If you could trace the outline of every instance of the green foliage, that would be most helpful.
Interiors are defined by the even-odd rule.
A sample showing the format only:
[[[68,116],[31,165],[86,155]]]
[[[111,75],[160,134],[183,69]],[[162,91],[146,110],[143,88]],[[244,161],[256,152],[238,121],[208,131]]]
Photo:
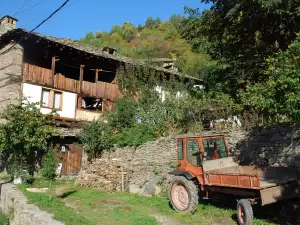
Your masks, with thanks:
[[[92,45],[100,49],[106,46],[110,46],[118,49],[119,54],[131,57],[137,59],[149,60],[152,64],[152,59],[165,58],[176,59],[176,65],[181,72],[198,77],[203,77],[204,75],[202,69],[205,69],[204,73],[212,68],[217,67],[216,62],[211,60],[210,58],[203,50],[196,53],[192,52],[192,47],[186,40],[181,37],[182,28],[181,24],[184,20],[184,17],[177,15],[172,15],[169,21],[161,21],[159,18],[155,19],[149,17],[144,25],[140,25],[137,29],[133,24],[126,22],[121,26],[117,25],[113,26],[109,33],[103,32],[97,32],[95,36],[91,31],[87,33],[85,37],[80,40],[80,42]],[[163,65],[158,62],[159,67]]]
[[[6,164],[8,173],[12,175],[21,175],[25,169],[32,176],[35,170],[36,172],[36,166],[40,161],[43,155],[48,152],[49,147],[51,144],[51,138],[57,133],[54,120],[41,115],[40,111],[36,104],[27,102],[20,105],[10,105],[0,117],[7,122],[0,124],[0,146],[1,158]]]
[[[160,174],[159,173],[159,169],[155,167],[153,170],[153,173],[156,175]]]
[[[56,171],[58,163],[57,162],[54,152],[51,147],[51,149],[49,149],[48,153],[43,157],[42,164],[41,174],[43,178],[50,181],[55,179],[56,175]]]
[[[112,138],[113,142],[119,146],[120,147],[127,147],[125,146],[137,147],[146,142],[154,140],[156,137],[157,136],[147,129],[147,127],[143,126],[138,126],[139,125],[130,128],[126,128],[122,129],[119,133],[114,135]]]
[[[124,128],[129,128],[133,126],[136,122],[136,102],[127,98],[121,98],[116,101],[116,108],[115,112],[111,113],[108,118],[109,124],[111,128],[116,130],[120,130]]]
[[[296,38],[296,32],[300,32],[300,15],[299,10],[300,0],[281,1],[275,0],[264,0],[250,1],[246,0],[238,1],[233,0],[225,1],[203,0],[201,2],[212,3],[211,9],[204,11],[201,15],[197,10],[185,9],[189,16],[184,22],[183,36],[193,44],[193,48],[197,49],[201,46],[206,48],[209,54],[220,63],[227,65],[229,70],[224,71],[224,75],[222,81],[224,85],[230,85],[235,92],[240,85],[249,81],[250,83],[262,81],[266,78],[263,73],[268,66],[266,59],[279,51],[287,49],[288,45]],[[203,40],[208,40],[207,44],[203,45]]]
[[[295,42],[296,35],[300,30],[300,0],[291,0],[287,1],[273,0],[239,1],[231,0],[227,1],[201,0],[211,4],[211,8],[200,13],[198,9],[192,9],[185,7],[186,17],[174,15],[167,21],[163,21],[149,17],[144,25],[137,27],[127,22],[120,26],[116,25],[108,32],[87,33],[80,41],[101,48],[105,46],[111,46],[117,48],[120,54],[137,59],[142,59],[146,64],[142,67],[125,65],[118,70],[118,84],[124,96],[117,103],[117,111],[108,117],[107,130],[119,132],[113,138],[114,142],[121,146],[138,146],[144,141],[167,135],[188,132],[197,132],[203,130],[203,121],[208,120],[228,117],[234,115],[244,115],[245,121],[250,122],[253,126],[274,123],[299,121],[299,38]],[[162,66],[163,58],[173,59],[176,67],[182,73],[203,79],[205,86],[205,91],[192,91],[193,82],[188,82],[180,77],[170,76],[154,71],[152,66]],[[153,89],[162,87],[165,92],[165,96],[158,95]],[[175,97],[180,92],[181,98]],[[141,133],[135,136],[135,132]]]
[[[9,225],[10,223],[9,219],[6,215],[1,212],[0,215],[0,225]]]
[[[100,156],[104,150],[109,150],[112,148],[111,135],[109,131],[104,123],[100,121],[93,121],[93,122],[84,126],[80,133],[79,138],[83,146],[84,151],[87,153],[89,160],[95,159],[96,158]]]
[[[170,168],[174,169],[178,169],[178,162],[176,161],[175,163],[174,161],[171,165],[170,163]]]
[[[300,65],[299,61],[300,57],[300,39],[299,37],[289,46],[288,50],[279,53],[268,60],[268,68],[265,72],[266,82],[262,83],[258,83],[248,86],[246,92],[241,92],[241,98],[244,104],[259,112],[263,113],[266,118],[273,119],[277,122],[281,120],[296,121],[300,121],[300,95],[299,97],[300,89]]]

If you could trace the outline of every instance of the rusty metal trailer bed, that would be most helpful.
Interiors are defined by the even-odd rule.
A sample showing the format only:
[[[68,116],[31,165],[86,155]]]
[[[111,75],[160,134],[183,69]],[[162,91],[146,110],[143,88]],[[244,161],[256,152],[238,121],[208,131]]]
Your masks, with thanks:
[[[275,167],[261,168],[253,166],[240,166],[233,161],[231,158],[222,159],[208,162],[205,166],[204,179],[204,184],[207,188],[207,190],[210,190],[251,197],[258,199],[259,197],[262,205],[271,204],[281,200],[299,197],[298,180],[296,168],[290,167]]]

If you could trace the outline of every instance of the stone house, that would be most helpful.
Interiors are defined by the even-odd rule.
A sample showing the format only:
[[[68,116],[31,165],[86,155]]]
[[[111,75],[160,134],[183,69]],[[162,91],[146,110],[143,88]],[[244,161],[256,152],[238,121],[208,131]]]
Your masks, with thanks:
[[[71,129],[77,123],[76,128],[80,128],[79,124],[97,119],[101,117],[102,111],[113,111],[115,106],[114,102],[121,94],[118,84],[117,77],[117,73],[119,66],[132,65],[144,66],[144,62],[135,60],[116,54],[116,49],[106,47],[101,51],[90,46],[84,45],[70,39],[52,37],[30,32],[16,27],[18,19],[8,16],[4,16],[0,21],[0,113],[8,104],[20,104],[23,98],[31,102],[36,102],[41,103],[39,106],[42,114],[47,114],[54,110],[58,113],[57,121],[65,127],[70,127],[70,129],[65,129],[65,139],[56,141],[60,144],[59,151],[62,153],[63,173],[68,174],[77,174],[81,166],[82,154],[81,150],[73,144],[76,139],[76,132],[72,132]],[[155,65],[151,68],[155,73],[166,76],[171,75],[178,77],[199,82],[199,80],[188,76],[184,76],[176,71],[169,70]],[[157,89],[162,96],[165,95],[160,84]]]

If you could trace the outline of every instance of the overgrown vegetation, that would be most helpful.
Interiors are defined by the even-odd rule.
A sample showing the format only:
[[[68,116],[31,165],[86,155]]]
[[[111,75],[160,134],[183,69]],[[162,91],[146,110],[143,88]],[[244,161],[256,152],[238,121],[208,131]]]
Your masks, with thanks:
[[[281,122],[299,122],[299,91],[296,87],[299,83],[299,77],[297,67],[297,57],[299,57],[299,39],[295,40],[300,29],[300,0],[281,1],[275,0],[238,1],[231,0],[226,2],[222,1],[202,0],[201,3],[208,3],[212,4],[211,9],[201,12],[197,9],[185,8],[186,16],[173,15],[168,21],[149,18],[144,25],[137,27],[130,23],[125,23],[121,26],[116,25],[108,32],[97,32],[95,36],[91,31],[80,41],[98,47],[109,46],[116,47],[120,54],[136,58],[151,59],[164,57],[176,59],[177,66],[181,72],[204,79],[207,95],[211,96],[214,102],[216,96],[224,95],[238,107],[234,111],[244,117],[249,127]],[[288,94],[284,94],[286,90]]]
[[[106,124],[100,121],[94,121],[90,124],[86,124],[83,128],[79,136],[80,141],[83,143],[83,150],[85,151],[89,158],[89,160],[95,159],[95,158],[99,157],[104,150],[109,150],[112,146],[111,138],[108,134],[108,129],[106,126]]]
[[[116,25],[108,32],[88,33],[80,42],[90,44],[98,48],[109,46],[117,48],[120,54],[139,59],[145,59],[146,65],[142,68],[129,66],[121,67],[118,72],[118,83],[124,96],[117,101],[116,112],[107,116],[105,126],[109,131],[112,143],[121,146],[137,146],[147,141],[166,135],[201,131],[204,126],[204,121],[230,117],[237,114],[246,129],[278,123],[289,122],[299,122],[300,102],[300,76],[299,72],[300,40],[297,34],[300,30],[300,0],[280,1],[276,0],[238,1],[218,1],[202,0],[203,3],[211,3],[211,8],[201,13],[198,9],[192,9],[185,7],[186,16],[173,15],[168,22],[150,18],[144,24],[137,27],[130,23],[125,23],[121,26]],[[205,89],[192,90],[194,80],[188,80],[181,77],[162,74],[150,69],[152,65],[162,65],[156,62],[157,58],[166,58],[177,59],[175,64],[179,71],[198,78],[202,78]]]
[[[0,117],[6,121],[0,124],[0,143],[1,159],[5,164],[8,173],[12,176],[25,176],[28,172],[32,177],[37,169],[37,165],[40,165],[42,158],[48,151],[51,144],[51,138],[56,134],[56,130],[54,120],[48,117],[42,116],[38,107],[37,104],[26,102],[19,105],[10,105]]]
[[[268,117],[266,118],[272,121],[268,121],[277,123],[291,120],[294,121],[300,121],[300,64],[299,60],[300,54],[300,37],[296,37],[298,38],[291,44],[287,50],[279,53],[267,60],[268,66],[264,75],[267,78],[265,82],[258,82],[252,85],[247,86],[246,91],[240,93],[242,101],[246,106],[250,107],[262,115],[262,119]]]
[[[202,0],[201,2],[212,4],[211,8],[201,13],[197,10],[186,8],[187,17],[183,20],[185,24],[181,34],[191,44],[194,51],[205,48],[207,53],[223,67],[219,72],[206,78],[220,86],[223,93],[229,93],[237,104],[239,104],[247,120],[255,126],[281,122],[299,122],[298,112],[300,108],[299,93],[299,74],[297,70],[298,64],[297,59],[300,55],[297,34],[300,30],[300,0],[290,0],[286,1],[276,0],[237,1],[233,0],[225,1]]]
[[[158,73],[146,65],[145,67],[137,67],[129,66],[121,67],[118,72],[118,80],[123,96],[116,101],[116,111],[107,114],[99,121],[95,121],[90,125],[86,125],[79,138],[89,153],[89,146],[99,153],[100,153],[107,147],[107,143],[111,144],[115,144],[121,147],[130,146],[137,147],[145,142],[153,140],[163,136],[173,135],[190,132],[199,132],[203,130],[203,121],[221,117],[225,118],[233,115],[239,112],[238,106],[233,100],[230,95],[219,92],[192,89],[194,82],[185,78],[173,75],[167,75]]]

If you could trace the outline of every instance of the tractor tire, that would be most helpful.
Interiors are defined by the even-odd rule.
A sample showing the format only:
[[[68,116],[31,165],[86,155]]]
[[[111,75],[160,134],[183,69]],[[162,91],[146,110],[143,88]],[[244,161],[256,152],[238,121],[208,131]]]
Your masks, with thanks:
[[[171,184],[169,198],[172,206],[177,212],[184,213],[189,213],[193,214],[196,210],[198,205],[199,199],[199,192],[198,185],[193,181],[186,178],[182,176],[175,176],[172,181]]]
[[[242,199],[237,202],[237,214],[238,224],[241,225],[253,225],[253,211],[251,203],[246,199]]]

